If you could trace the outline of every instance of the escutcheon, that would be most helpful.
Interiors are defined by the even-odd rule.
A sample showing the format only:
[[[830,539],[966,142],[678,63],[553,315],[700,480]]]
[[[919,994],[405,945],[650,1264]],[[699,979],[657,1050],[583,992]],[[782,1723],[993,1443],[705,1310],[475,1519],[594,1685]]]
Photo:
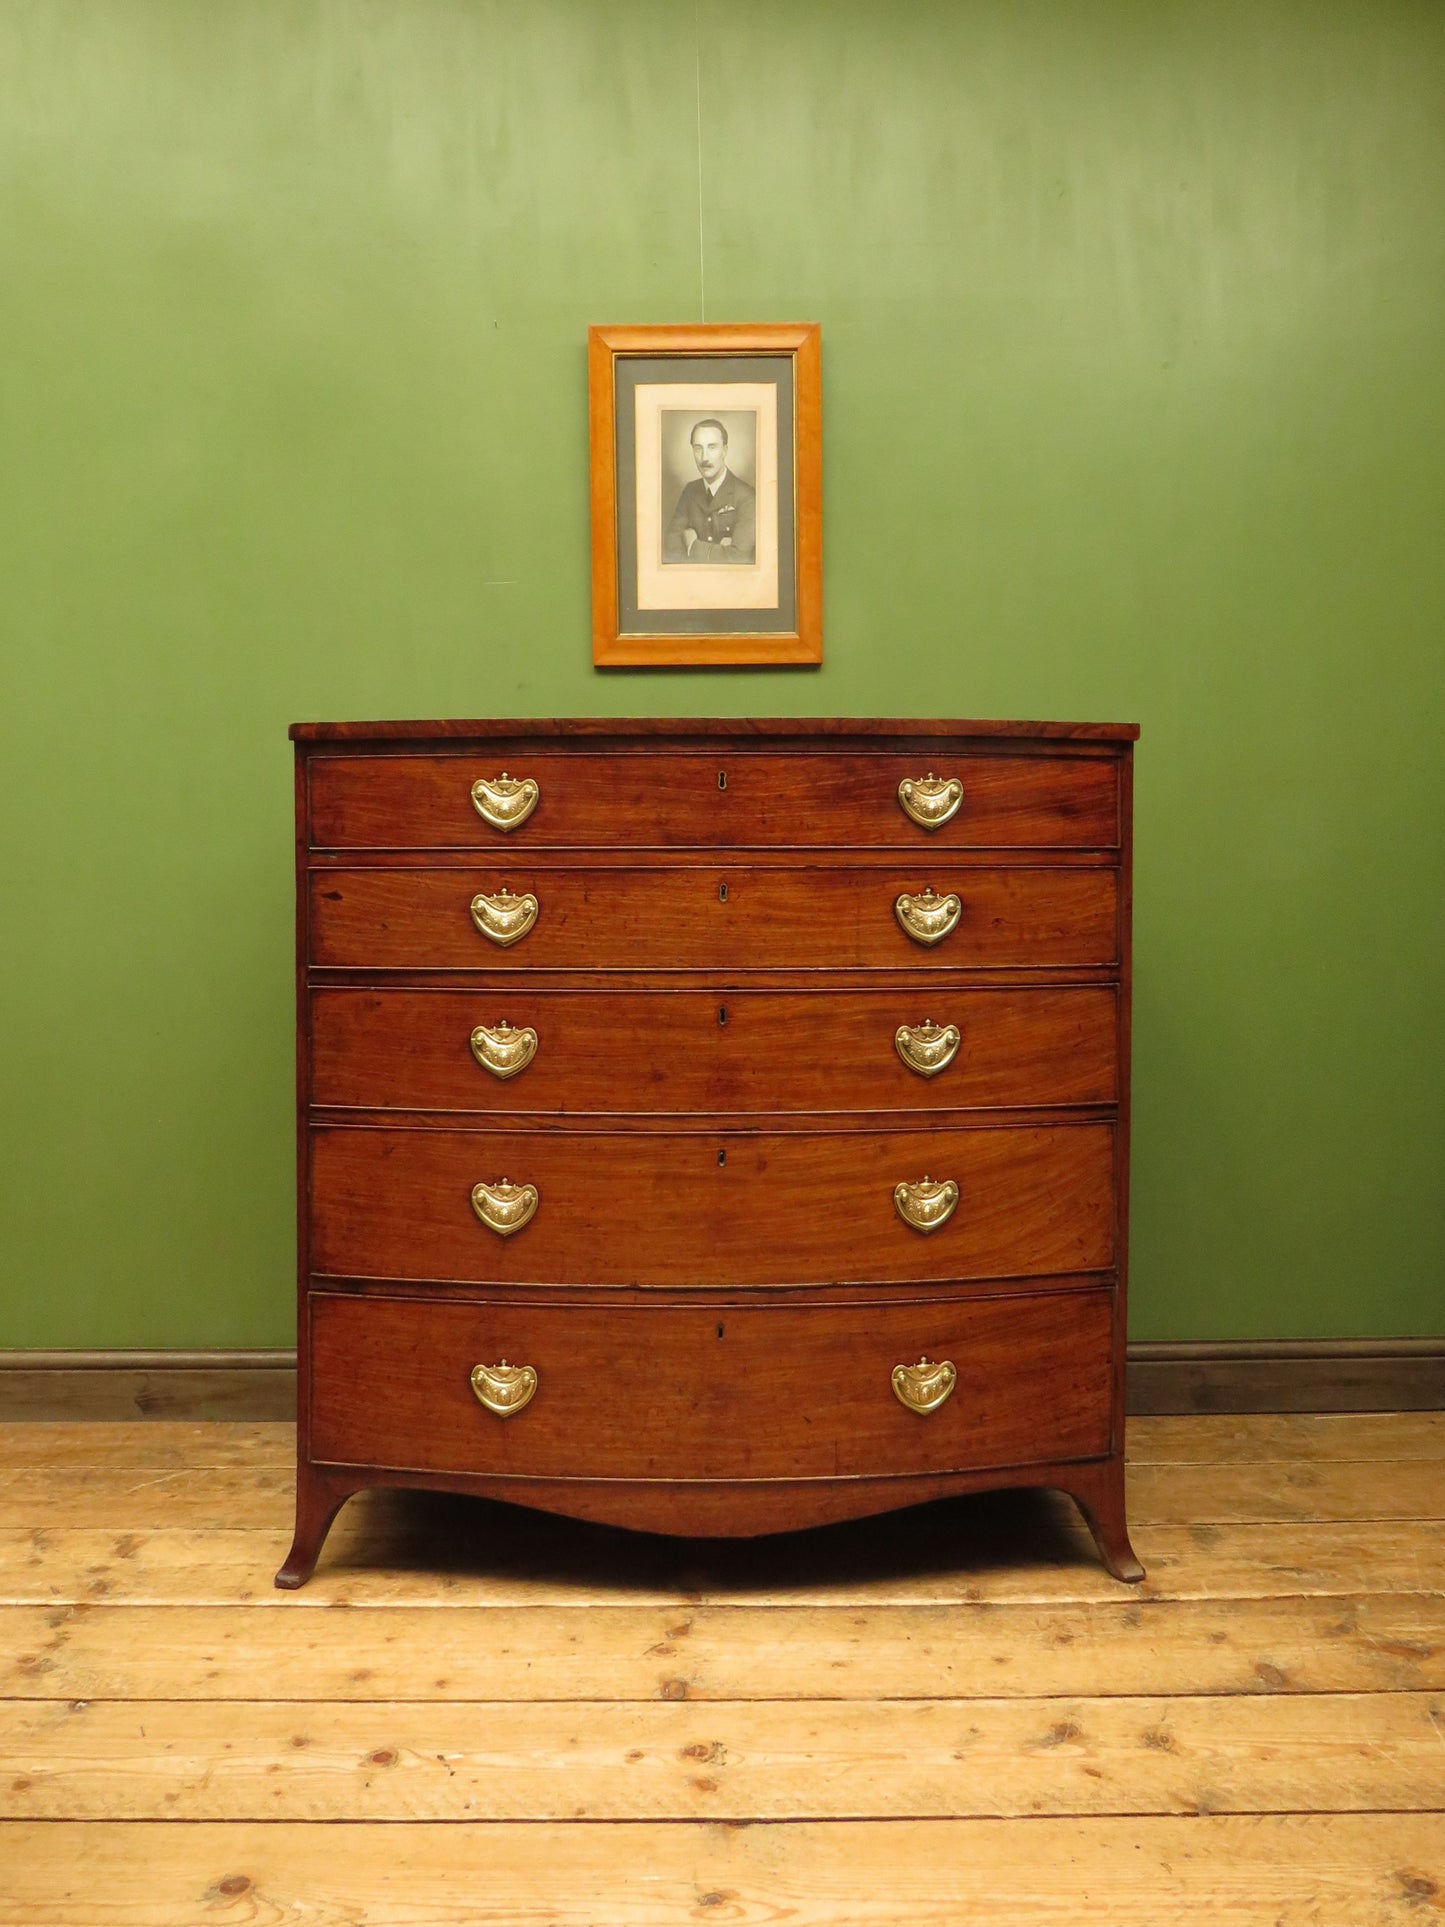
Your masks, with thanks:
[[[956,1368],[951,1361],[931,1362],[925,1356],[914,1366],[896,1365],[891,1375],[892,1388],[899,1401],[910,1410],[921,1415],[926,1415],[938,1409],[953,1392],[957,1377]]]
[[[926,829],[936,829],[951,819],[960,807],[963,796],[963,786],[959,779],[937,779],[931,770],[924,779],[904,779],[899,785],[897,794],[901,807],[913,822]]]
[[[538,782],[532,778],[512,779],[505,770],[497,778],[478,778],[471,787],[471,799],[478,814],[493,827],[504,832],[512,831],[525,822],[537,806],[540,794]]]
[[[936,1183],[926,1176],[920,1180],[899,1182],[893,1192],[896,1210],[903,1221],[920,1232],[930,1233],[942,1227],[953,1214],[959,1199],[959,1187],[952,1179]]]
[[[532,1366],[509,1366],[504,1357],[496,1367],[478,1363],[470,1374],[471,1387],[480,1403],[501,1418],[508,1418],[517,1414],[530,1402],[537,1389],[538,1375]]]
[[[895,1045],[901,1059],[910,1070],[925,1078],[936,1076],[952,1062],[960,1043],[961,1033],[954,1024],[941,1027],[926,1019],[920,1026],[900,1025],[895,1034]]]
[[[505,886],[497,895],[478,894],[470,903],[470,914],[477,930],[499,946],[507,947],[525,937],[535,924],[539,913],[538,899],[530,893],[515,897]]]
[[[483,1068],[499,1079],[506,1080],[518,1075],[532,1062],[538,1047],[538,1035],[532,1027],[513,1029],[504,1018],[498,1027],[479,1026],[470,1033],[470,1048],[475,1060]]]
[[[470,1193],[472,1207],[479,1220],[503,1238],[513,1235],[530,1222],[539,1207],[539,1194],[534,1185],[514,1185],[504,1176],[495,1184],[477,1183]]]
[[[930,885],[920,894],[901,894],[895,902],[895,914],[899,923],[910,938],[926,947],[937,944],[950,934],[958,922],[962,907],[960,898],[953,893],[939,898]]]

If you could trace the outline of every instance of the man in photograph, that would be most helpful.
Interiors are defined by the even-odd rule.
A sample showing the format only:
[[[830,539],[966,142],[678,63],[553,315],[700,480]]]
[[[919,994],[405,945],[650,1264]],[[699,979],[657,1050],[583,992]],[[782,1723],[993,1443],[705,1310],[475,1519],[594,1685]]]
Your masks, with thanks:
[[[698,421],[691,430],[690,445],[700,478],[684,486],[664,535],[663,556],[666,562],[754,563],[755,559],[755,490],[727,466],[728,438],[726,428],[715,417]]]

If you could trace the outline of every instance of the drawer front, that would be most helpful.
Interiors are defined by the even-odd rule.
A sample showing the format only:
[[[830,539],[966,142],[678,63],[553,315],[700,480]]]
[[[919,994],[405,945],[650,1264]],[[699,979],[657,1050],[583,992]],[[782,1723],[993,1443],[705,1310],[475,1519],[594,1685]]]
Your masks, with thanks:
[[[687,1287],[712,1284],[777,1285],[1032,1276],[1108,1269],[1114,1262],[1113,1127],[1083,1124],[993,1129],[935,1126],[921,1131],[798,1133],[319,1129],[312,1133],[311,1265],[318,1275],[451,1281]],[[538,1193],[531,1220],[505,1236],[483,1224],[473,1204],[474,1187],[504,1182]],[[926,1233],[903,1222],[894,1188],[926,1179],[959,1187],[953,1214]]]
[[[311,1101],[324,1105],[476,1111],[490,1114],[816,1112],[1112,1103],[1116,1097],[1116,994],[1112,988],[985,990],[931,983],[926,990],[655,992],[534,990],[522,982],[498,991],[327,989],[312,992]],[[928,1076],[908,1067],[895,1040],[901,1027],[917,1062],[938,1061],[958,1032],[950,1058]],[[941,1039],[918,1033],[931,1020]]]
[[[924,1473],[1038,1464],[1103,1455],[1110,1447],[1113,1292],[1107,1287],[1079,1292],[798,1309],[529,1307],[311,1295],[312,1455],[318,1461],[517,1476],[635,1479],[793,1479]],[[954,1389],[926,1415],[907,1408],[893,1392],[892,1371],[925,1358],[955,1366]],[[504,1418],[486,1408],[472,1390],[472,1368],[505,1362],[537,1375],[530,1400]]]
[[[1115,847],[1119,842],[1118,765],[1110,756],[961,754],[942,742],[906,756],[873,752],[777,754],[719,746],[706,754],[540,754],[500,746],[455,756],[313,757],[310,766],[311,839],[314,847],[340,849],[483,849],[509,844],[524,847]],[[473,784],[504,772],[537,783],[537,801],[522,821],[504,830],[487,821],[473,804]],[[910,818],[899,801],[899,785],[931,774],[961,784],[959,805],[946,822],[926,829]]]
[[[721,970],[880,968],[924,970],[1110,965],[1118,956],[1117,880],[1113,869],[1027,867],[992,869],[933,863],[839,869],[662,866],[606,869],[542,868],[514,858],[482,869],[330,869],[311,873],[309,909],[312,963],[322,967],[526,973],[536,969]],[[504,889],[514,898],[536,897],[535,921],[505,946],[478,931],[470,906],[481,895],[497,903]],[[959,899],[957,921],[937,942],[923,944],[905,932],[896,907],[901,896],[917,902],[930,887],[936,900]]]

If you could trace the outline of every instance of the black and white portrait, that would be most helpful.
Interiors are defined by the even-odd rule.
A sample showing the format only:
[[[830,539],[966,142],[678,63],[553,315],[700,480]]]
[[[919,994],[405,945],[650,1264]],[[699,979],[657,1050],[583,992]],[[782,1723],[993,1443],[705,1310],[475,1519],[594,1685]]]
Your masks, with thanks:
[[[791,469],[790,421],[779,435],[779,381],[722,379],[689,381],[642,379],[640,374],[629,382],[630,477],[626,535],[628,588],[639,617],[665,611],[702,621],[713,611],[778,610],[792,564],[792,474],[788,475],[788,523],[785,537],[779,494],[780,454]],[[663,372],[644,365],[647,376]]]
[[[588,384],[591,465],[594,661],[599,665],[764,663],[821,661],[821,422],[820,331],[816,323],[697,324],[589,327]]]
[[[753,410],[728,410],[700,417],[694,410],[660,409],[662,565],[694,565],[706,563],[754,565],[757,555],[757,413]]]

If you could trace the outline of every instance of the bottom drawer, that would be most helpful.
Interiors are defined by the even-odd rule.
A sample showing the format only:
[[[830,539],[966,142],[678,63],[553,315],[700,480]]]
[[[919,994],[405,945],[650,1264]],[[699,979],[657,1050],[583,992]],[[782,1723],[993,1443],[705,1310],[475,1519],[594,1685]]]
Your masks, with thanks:
[[[1106,1285],[1082,1291],[796,1307],[511,1305],[313,1293],[310,1300],[311,1458],[318,1462],[521,1477],[667,1480],[832,1478],[989,1469],[1101,1456],[1110,1450],[1114,1291]],[[908,1408],[894,1392],[893,1371],[925,1357],[955,1367],[953,1391],[926,1415]],[[472,1387],[473,1367],[503,1364],[536,1373],[528,1402],[503,1418],[485,1407]],[[494,1379],[482,1389],[507,1396]]]

